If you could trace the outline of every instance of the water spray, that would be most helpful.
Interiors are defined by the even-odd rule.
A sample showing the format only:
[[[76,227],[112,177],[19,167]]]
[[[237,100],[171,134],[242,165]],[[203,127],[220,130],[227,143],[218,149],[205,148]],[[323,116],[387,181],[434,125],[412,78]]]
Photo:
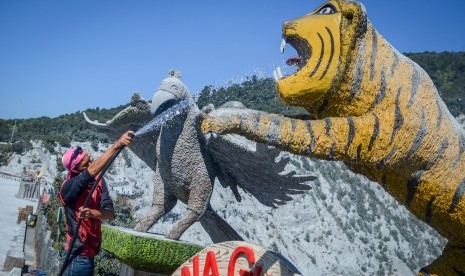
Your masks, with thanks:
[[[165,124],[174,118],[184,113],[184,111],[194,103],[191,98],[187,98],[174,105],[161,113],[151,121],[137,131],[134,135],[137,137],[147,133],[151,131],[158,130],[161,126]]]

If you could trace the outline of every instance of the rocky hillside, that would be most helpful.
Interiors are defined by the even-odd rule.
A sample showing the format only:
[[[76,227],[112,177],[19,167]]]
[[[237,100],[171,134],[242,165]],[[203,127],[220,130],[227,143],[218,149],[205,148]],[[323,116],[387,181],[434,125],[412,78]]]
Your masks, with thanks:
[[[311,189],[305,193],[294,197],[294,201],[275,209],[263,206],[257,200],[241,190],[242,202],[237,202],[231,191],[217,183],[211,200],[213,208],[247,240],[279,252],[290,260],[305,275],[413,275],[423,266],[427,264],[440,254],[447,241],[425,224],[419,221],[382,189],[379,185],[349,171],[342,163],[322,161],[293,156],[285,170],[293,170],[300,174],[310,174],[318,176],[317,180],[310,182]],[[124,150],[106,175],[113,196],[119,194],[129,198],[137,218],[141,218],[148,212],[153,192],[153,172],[129,150]],[[3,171],[18,173],[29,169],[38,170],[40,159],[40,151],[44,151],[42,143],[33,143],[33,149],[20,155],[14,154],[9,161],[9,165],[0,168]],[[180,202],[177,207],[152,228],[151,232],[167,233],[173,222],[180,217],[185,208]],[[184,240],[206,245],[212,242],[198,222],[197,223],[182,236]],[[52,183],[58,171],[57,161],[64,148],[56,147],[54,155],[47,151],[46,158],[50,164],[44,178],[47,183]],[[78,143],[93,156],[98,156],[107,146],[107,144]],[[458,119],[464,126],[465,118],[462,114]],[[283,152],[278,159],[289,154]],[[73,141],[72,146],[79,144]]]

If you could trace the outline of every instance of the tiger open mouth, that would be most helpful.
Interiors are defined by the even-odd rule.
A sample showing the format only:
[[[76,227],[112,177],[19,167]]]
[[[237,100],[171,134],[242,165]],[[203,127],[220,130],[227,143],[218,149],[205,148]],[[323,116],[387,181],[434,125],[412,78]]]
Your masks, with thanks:
[[[287,44],[290,44],[297,52],[297,56],[287,59],[286,64],[290,66],[293,66],[297,68],[297,70],[288,76],[294,74],[306,65],[311,55],[311,47],[306,40],[296,35],[291,36],[287,36],[283,37],[280,48],[281,54],[284,54],[284,51]],[[284,77],[288,77],[283,75],[280,66],[273,71],[273,77],[276,82]]]

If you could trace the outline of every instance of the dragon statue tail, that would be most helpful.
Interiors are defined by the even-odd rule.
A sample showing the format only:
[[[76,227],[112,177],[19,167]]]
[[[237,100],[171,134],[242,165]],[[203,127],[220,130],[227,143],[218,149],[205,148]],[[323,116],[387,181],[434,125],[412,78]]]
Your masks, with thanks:
[[[209,204],[206,209],[205,213],[199,218],[201,224],[211,238],[213,243],[217,243],[226,241],[235,240],[242,241],[243,239],[226,221],[213,210],[210,204]]]

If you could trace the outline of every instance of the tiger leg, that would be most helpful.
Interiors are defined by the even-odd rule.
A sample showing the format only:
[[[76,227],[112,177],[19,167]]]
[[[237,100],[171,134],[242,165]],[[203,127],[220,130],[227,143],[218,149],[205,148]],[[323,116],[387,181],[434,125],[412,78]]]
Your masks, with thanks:
[[[289,118],[280,115],[247,109],[234,109],[223,108],[223,109],[209,113],[202,122],[202,129],[203,133],[213,132],[221,134],[232,133],[238,134],[256,142],[267,144],[295,154],[332,160],[351,161],[360,149],[372,148],[372,141],[377,140],[380,121],[377,116],[373,114],[359,117],[350,117],[326,118],[322,120],[301,120]]]
[[[419,275],[451,275],[465,276],[465,247],[454,246],[447,244],[441,256],[428,266],[421,269]]]

